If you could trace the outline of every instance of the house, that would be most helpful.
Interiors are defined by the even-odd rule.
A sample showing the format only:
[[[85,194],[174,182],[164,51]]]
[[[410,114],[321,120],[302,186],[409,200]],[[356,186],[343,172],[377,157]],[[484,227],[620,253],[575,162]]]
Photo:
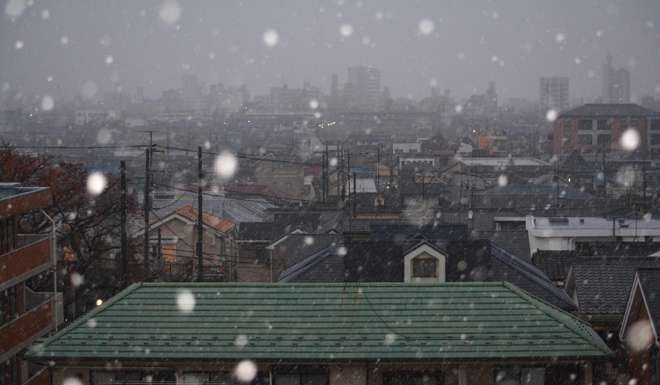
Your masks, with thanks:
[[[56,329],[63,319],[62,295],[55,292],[38,292],[33,280],[41,276],[52,273],[56,274],[54,267],[55,261],[54,239],[47,234],[23,234],[19,223],[22,217],[50,206],[52,197],[49,189],[44,187],[24,187],[16,183],[0,183],[0,384],[48,384],[48,370],[29,364],[24,357],[24,350],[36,340]]]
[[[621,326],[619,334],[620,340],[625,342],[628,358],[629,371],[632,378],[638,379],[638,384],[657,384],[660,378],[660,268],[639,268],[636,273],[626,307],[626,311]]]
[[[530,251],[532,255],[540,250],[578,250],[590,247],[594,244],[607,242],[640,243],[655,243],[660,242],[660,220],[650,219],[640,219],[592,217],[541,217],[527,216],[526,221],[526,228],[529,238]]]
[[[641,268],[652,267],[660,267],[660,257],[613,257],[601,256],[603,257],[583,258],[573,263],[566,278],[566,291],[578,306],[578,311],[612,346],[616,346],[618,333],[625,311],[629,293],[634,281],[636,271]]]
[[[156,221],[150,225],[150,233],[149,237],[151,246],[150,265],[156,266],[150,271],[160,271],[160,277],[165,280],[186,281],[197,277],[198,272],[197,241],[197,228],[198,212],[190,204],[177,208],[163,217],[156,216]],[[238,257],[237,232],[235,223],[207,212],[202,212],[203,232],[203,280],[232,280],[235,273],[233,268]],[[144,230],[142,229],[133,234],[136,238],[143,237]],[[138,259],[144,262],[144,256],[139,254]]]
[[[594,365],[612,354],[587,324],[507,283],[497,282],[466,283],[282,284],[158,283],[134,284],[57,334],[33,346],[29,355],[35,363],[50,364],[49,374],[54,385],[72,377],[85,385],[128,382],[175,383],[179,384],[230,381],[232,377],[256,384],[326,385],[457,384],[592,384]]]

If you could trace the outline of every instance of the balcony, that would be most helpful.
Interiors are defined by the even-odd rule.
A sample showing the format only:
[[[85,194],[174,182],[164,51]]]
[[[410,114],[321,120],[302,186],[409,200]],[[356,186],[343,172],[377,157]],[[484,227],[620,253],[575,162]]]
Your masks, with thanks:
[[[50,377],[49,373],[48,368],[43,368],[29,378],[23,385],[50,385]]]
[[[26,295],[26,304],[29,308],[13,320],[1,326],[0,327],[0,362],[4,361],[26,347],[38,338],[42,336],[54,328],[56,322],[61,322],[63,309],[62,304],[62,295],[59,293],[53,296],[52,293],[37,293],[27,290]],[[57,321],[55,322],[55,312],[57,312]]]
[[[17,244],[15,249],[0,255],[0,290],[3,290],[29,278],[46,270],[51,266],[52,262],[50,256],[50,240],[47,236],[39,235],[19,235],[16,240]]]

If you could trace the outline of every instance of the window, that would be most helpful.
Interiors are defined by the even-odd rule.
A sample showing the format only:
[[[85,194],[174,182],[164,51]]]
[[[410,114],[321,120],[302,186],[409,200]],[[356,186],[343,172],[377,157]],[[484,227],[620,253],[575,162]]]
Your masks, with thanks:
[[[611,141],[611,135],[605,134],[601,134],[597,136],[597,144],[600,146],[609,146]]]
[[[279,373],[274,375],[274,385],[328,385],[328,374],[325,372],[318,372],[316,373],[312,372],[310,373]]]
[[[609,130],[609,126],[607,122],[607,120],[601,119],[599,120],[597,120],[597,130],[603,131],[604,130]]]
[[[581,130],[592,130],[593,125],[592,124],[592,120],[589,120],[583,119],[578,122],[578,129]]]
[[[439,372],[387,372],[383,374],[383,385],[443,385],[443,375]]]
[[[523,368],[515,366],[513,367],[503,367],[494,369],[494,379],[493,383],[496,385],[545,385],[545,368]]]
[[[660,119],[652,119],[650,123],[650,129],[653,131],[660,131]]]
[[[437,278],[437,259],[432,257],[417,257],[412,260],[412,276],[415,278]]]
[[[592,135],[580,135],[579,134],[578,139],[579,144],[584,145],[591,145],[593,142]]]
[[[651,137],[650,144],[653,145],[660,145],[660,134],[652,134]]]

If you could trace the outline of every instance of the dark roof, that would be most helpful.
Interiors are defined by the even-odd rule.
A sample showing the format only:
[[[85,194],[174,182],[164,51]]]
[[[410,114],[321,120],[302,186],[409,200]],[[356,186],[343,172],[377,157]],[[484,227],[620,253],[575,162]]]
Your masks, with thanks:
[[[570,186],[560,186],[559,191],[556,186],[548,184],[533,184],[525,182],[526,183],[510,183],[505,186],[496,186],[481,193],[478,195],[511,195],[509,196],[523,195],[526,197],[532,195],[547,197],[553,199],[559,192],[558,199],[583,200],[588,200],[593,199],[593,195],[579,190]]]
[[[567,173],[576,174],[592,174],[597,171],[593,164],[587,161],[582,157],[578,151],[572,151],[567,158],[563,160],[559,166],[559,171]]]
[[[447,282],[466,281],[508,281],[545,301],[566,310],[573,310],[577,307],[564,291],[556,287],[542,271],[526,261],[500,248],[488,240],[459,240],[448,242],[444,245],[432,242],[436,248],[442,249],[447,256],[446,277]],[[353,282],[400,282],[404,280],[403,273],[404,257],[407,251],[419,243],[417,239],[412,238],[407,240],[384,239],[380,240],[356,241],[344,243],[348,253],[345,258],[346,272],[346,280]]]
[[[496,360],[517,359],[550,361],[608,357],[612,353],[591,328],[575,317],[543,302],[510,284],[499,282],[423,284],[382,283],[353,285],[339,284],[286,284],[144,283],[131,286],[45,341],[35,344],[28,353],[29,357],[50,360],[66,365],[67,360],[174,361],[233,361],[246,358],[262,361],[388,360],[409,362],[424,359],[449,360]]]
[[[344,265],[343,252],[340,252],[338,246],[329,246],[315,253],[284,270],[278,277],[278,282],[343,282],[345,277],[345,269]]]
[[[24,187],[17,183],[0,183],[0,200],[9,199],[19,195],[45,190],[48,188],[46,187]]]
[[[630,103],[631,104],[587,104],[565,111],[560,114],[559,118],[568,117],[639,117],[660,116],[660,113],[643,107],[639,105]]]
[[[577,257],[575,251],[567,251],[563,250],[559,251],[551,250],[538,250],[532,257],[532,263],[541,270],[553,281],[564,281],[569,271],[572,264]]]
[[[303,234],[289,234],[277,244],[272,252],[273,258],[280,258],[282,259],[274,262],[282,265],[285,270],[288,269],[322,250],[338,244],[341,239],[341,235],[327,234]]]
[[[570,291],[575,292],[579,311],[588,316],[609,316],[613,322],[619,322],[625,311],[630,290],[637,270],[644,267],[660,267],[660,257],[602,257],[581,259],[573,264],[567,283],[570,287]]]
[[[572,251],[564,250],[560,251],[548,250],[538,250],[532,257],[532,262],[549,277],[554,281],[564,281],[572,265],[577,262],[586,258],[589,259],[598,256],[614,257],[629,256],[633,257],[648,256],[660,251],[660,242],[595,242],[589,246],[583,245],[581,251]]]
[[[640,268],[637,272],[641,288],[642,289],[651,320],[657,333],[660,333],[660,268]],[[660,340],[660,335],[658,337]]]
[[[276,236],[274,229],[275,225],[271,222],[244,222],[239,224],[238,235],[238,239],[242,241],[266,241],[271,242]]]
[[[421,239],[436,241],[440,240],[445,241],[467,239],[468,235],[467,225],[461,224],[442,224],[436,223],[419,226],[407,223],[375,223],[370,226],[370,238],[375,241],[384,240],[401,240],[414,239],[423,240]]]

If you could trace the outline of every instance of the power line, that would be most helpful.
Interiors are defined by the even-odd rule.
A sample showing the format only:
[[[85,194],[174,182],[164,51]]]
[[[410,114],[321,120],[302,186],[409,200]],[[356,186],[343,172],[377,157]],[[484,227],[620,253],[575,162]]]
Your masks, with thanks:
[[[232,154],[240,159],[244,159],[248,160],[278,163],[282,163],[302,165],[307,166],[321,166],[321,164],[315,163],[306,162],[283,159],[269,158],[261,157],[257,157],[247,154],[238,152]],[[179,151],[189,153],[196,153],[196,150],[186,148],[170,146],[164,146],[156,144],[155,146],[166,150],[173,151]],[[216,156],[220,155],[220,152],[203,151],[202,154]]]

